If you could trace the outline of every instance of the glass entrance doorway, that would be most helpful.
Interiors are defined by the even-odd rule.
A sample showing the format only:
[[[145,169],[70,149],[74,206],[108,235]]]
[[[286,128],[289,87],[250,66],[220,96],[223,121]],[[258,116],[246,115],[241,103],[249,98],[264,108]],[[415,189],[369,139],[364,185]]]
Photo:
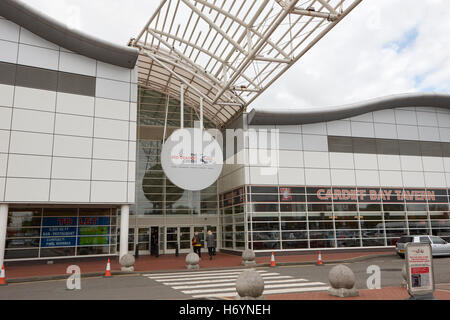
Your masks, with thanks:
[[[207,230],[211,230],[217,238],[216,231],[216,226],[171,226],[166,228],[166,234],[165,253],[171,254],[172,253],[176,253],[177,247],[179,253],[188,253],[192,251],[192,247],[191,242],[195,231],[199,232],[200,240],[202,244],[202,252],[208,252],[205,241],[206,235]]]

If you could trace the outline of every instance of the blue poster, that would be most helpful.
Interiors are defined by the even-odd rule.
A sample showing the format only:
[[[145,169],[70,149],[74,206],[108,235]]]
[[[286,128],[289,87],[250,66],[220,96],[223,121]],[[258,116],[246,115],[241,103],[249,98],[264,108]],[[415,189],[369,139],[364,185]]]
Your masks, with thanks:
[[[41,236],[44,237],[67,237],[76,236],[76,232],[77,228],[75,227],[43,227],[42,230]]]
[[[110,217],[104,216],[100,217],[79,217],[78,221],[78,225],[81,226],[95,226],[106,225],[110,225]]]
[[[76,245],[105,245],[109,244],[109,233],[110,217],[106,216],[94,217],[45,217],[43,218],[41,234],[41,247],[72,247]],[[84,236],[77,239],[76,235]]]
[[[42,226],[48,226],[52,227],[63,226],[61,227],[67,226],[71,226],[76,227],[77,225],[77,218],[75,217],[44,217],[43,219]]]
[[[75,246],[76,241],[76,237],[64,237],[58,238],[55,237],[51,238],[42,238],[41,241],[41,247],[71,247]]]

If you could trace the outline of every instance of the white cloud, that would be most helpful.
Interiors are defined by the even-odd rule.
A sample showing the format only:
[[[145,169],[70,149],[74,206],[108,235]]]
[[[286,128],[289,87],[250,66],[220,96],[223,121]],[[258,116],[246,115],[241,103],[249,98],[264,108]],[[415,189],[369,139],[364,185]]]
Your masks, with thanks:
[[[450,92],[450,18],[450,8],[445,0],[365,0],[314,47],[295,65],[254,102],[250,108],[279,107],[317,107],[344,104],[392,94],[423,91]],[[29,4],[60,21],[70,22],[82,31],[118,44],[126,44],[131,37],[136,37],[158,5],[158,0],[24,0]],[[412,30],[416,30],[417,36],[409,43],[404,39]],[[399,45],[408,45],[399,51]]]
[[[432,91],[446,93],[450,91],[450,38],[448,34],[450,30],[450,22],[447,17],[450,13],[450,6],[445,6],[444,1],[388,0],[365,0],[314,47],[269,89],[254,102],[252,107],[258,108],[283,106],[288,107],[302,107],[339,105],[387,95],[411,92]],[[414,27],[418,36],[402,50],[397,50]]]

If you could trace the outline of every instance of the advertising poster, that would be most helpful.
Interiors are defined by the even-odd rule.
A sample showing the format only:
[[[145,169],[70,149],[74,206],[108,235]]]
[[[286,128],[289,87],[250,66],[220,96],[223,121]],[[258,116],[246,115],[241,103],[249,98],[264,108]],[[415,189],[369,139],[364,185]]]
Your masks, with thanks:
[[[43,226],[41,232],[41,247],[67,247],[97,245],[108,245],[110,241],[109,232],[110,234],[110,217],[103,216],[97,217],[43,217]]]
[[[408,243],[406,247],[406,259],[408,279],[408,290],[411,296],[428,294],[432,294],[434,291],[434,281],[432,257],[432,250],[430,244],[426,243]]]

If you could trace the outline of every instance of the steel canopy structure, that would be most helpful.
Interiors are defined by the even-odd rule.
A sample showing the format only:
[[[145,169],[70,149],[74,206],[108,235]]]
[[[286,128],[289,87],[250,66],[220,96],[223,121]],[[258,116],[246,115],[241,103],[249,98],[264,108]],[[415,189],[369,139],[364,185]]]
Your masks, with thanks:
[[[363,0],[167,0],[162,0],[158,7],[136,39],[132,39],[130,44],[140,50],[138,62],[139,70],[138,83],[142,86],[178,98],[184,87],[184,101],[193,107],[198,108],[202,98],[205,115],[219,127],[223,127],[240,114],[265,90],[295,63]]]

